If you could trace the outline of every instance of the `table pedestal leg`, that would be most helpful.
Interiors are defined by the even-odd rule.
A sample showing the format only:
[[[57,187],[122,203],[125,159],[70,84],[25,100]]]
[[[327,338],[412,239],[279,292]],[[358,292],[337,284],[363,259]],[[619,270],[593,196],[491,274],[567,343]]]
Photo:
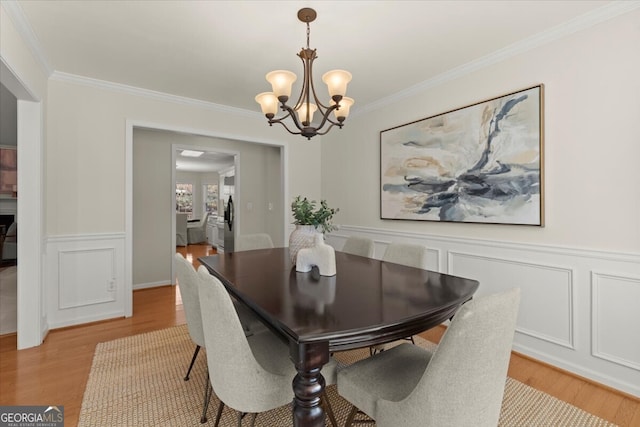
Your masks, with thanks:
[[[328,343],[321,343],[312,345],[302,345],[292,344],[290,350],[291,357],[295,364],[298,373],[295,377],[292,384],[294,394],[293,407],[293,423],[294,427],[324,427],[325,423],[324,419],[325,415],[321,405],[321,395],[325,387],[325,381],[320,372],[321,368],[329,359]]]

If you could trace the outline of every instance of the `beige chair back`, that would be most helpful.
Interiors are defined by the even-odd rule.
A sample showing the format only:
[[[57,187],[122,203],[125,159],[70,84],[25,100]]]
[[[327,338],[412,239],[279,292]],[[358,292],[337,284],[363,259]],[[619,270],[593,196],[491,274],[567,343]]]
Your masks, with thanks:
[[[417,268],[427,269],[427,248],[421,245],[401,243],[393,243],[388,245],[382,259],[383,261],[395,263]]]
[[[176,273],[180,293],[187,322],[188,331],[194,343],[205,348],[205,343],[199,299],[198,282],[199,280],[196,271],[191,263],[183,257],[180,253],[175,253]]]
[[[520,299],[520,290],[516,288],[506,292],[477,298],[468,302],[457,312],[425,370],[424,374],[411,394],[400,402],[378,401],[376,420],[380,426],[418,425],[425,426],[497,426],[500,414]]]
[[[365,257],[372,258],[374,254],[374,244],[373,240],[365,237],[355,236],[351,236],[347,238],[342,249],[342,252]]]

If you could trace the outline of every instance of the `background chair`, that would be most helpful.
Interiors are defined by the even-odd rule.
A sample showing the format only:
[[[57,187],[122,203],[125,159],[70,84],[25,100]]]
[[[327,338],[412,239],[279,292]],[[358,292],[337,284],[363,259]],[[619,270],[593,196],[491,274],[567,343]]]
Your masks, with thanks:
[[[207,212],[200,221],[192,223],[188,223],[187,228],[187,232],[188,244],[195,244],[199,243],[206,242],[207,238],[206,235],[206,231],[208,216]]]
[[[417,268],[427,269],[427,248],[421,245],[400,243],[392,243],[388,245],[382,258],[383,261],[395,263]],[[372,354],[383,351],[386,347],[385,344],[370,346],[370,353]],[[406,339],[414,343],[413,337],[407,337]]]
[[[176,213],[176,246],[185,246],[188,244],[187,229],[187,225],[188,213]]]
[[[342,252],[365,257],[372,258],[374,254],[374,244],[373,240],[365,237],[351,236],[347,238],[342,249]]]
[[[497,426],[499,418],[515,328],[520,296],[519,288],[502,293],[478,298],[464,304],[453,319],[434,353],[413,345],[403,344],[346,367],[338,373],[338,391],[346,399],[355,405],[347,420],[346,426],[351,425],[358,408],[375,420],[378,427],[395,426]]]
[[[274,246],[271,237],[265,233],[258,233],[254,234],[239,235],[235,243],[235,251],[242,251],[273,248]]]
[[[246,337],[242,332],[242,328],[228,293],[220,281],[209,273],[203,265],[198,270],[201,310],[207,348],[207,355],[211,385],[209,396],[213,390],[221,401],[216,416],[215,426],[218,425],[224,404],[238,411],[238,426],[241,422],[242,413],[254,413],[253,422],[258,413],[276,408],[291,402],[293,398],[292,382],[297,372],[289,357],[289,347],[269,330]],[[322,373],[327,384],[334,383],[336,376],[335,361],[323,366]],[[335,424],[330,406],[326,406],[330,415],[331,422]],[[200,421],[206,423],[206,408]],[[324,404],[328,402],[325,395],[323,399]]]
[[[427,248],[421,245],[401,243],[392,243],[388,245],[382,258],[383,261],[390,262],[423,269],[427,269]]]

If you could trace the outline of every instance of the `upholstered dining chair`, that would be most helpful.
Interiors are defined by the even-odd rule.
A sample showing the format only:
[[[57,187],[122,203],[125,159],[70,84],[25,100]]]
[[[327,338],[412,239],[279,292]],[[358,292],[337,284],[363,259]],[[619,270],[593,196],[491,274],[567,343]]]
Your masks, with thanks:
[[[187,326],[189,334],[196,347],[190,364],[184,379],[185,381],[189,380],[189,376],[201,347],[205,347],[204,335],[200,310],[200,305],[198,293],[198,280],[197,273],[192,264],[179,253],[175,253],[176,269],[176,274],[180,293],[187,322]]]
[[[288,346],[269,330],[254,334],[248,337],[244,335],[230,296],[220,281],[209,273],[202,265],[198,270],[201,309],[207,353],[210,383],[208,403],[212,392],[216,393],[221,402],[218,409],[214,426],[218,426],[224,405],[238,411],[238,425],[240,427],[244,414],[253,414],[252,426],[258,413],[273,409],[291,402],[293,398],[292,382],[297,372],[289,357]],[[327,385],[336,382],[336,363],[332,360],[321,369]],[[322,403],[332,424],[337,427],[334,416],[325,394],[322,395]],[[205,407],[201,420],[202,424],[207,421]]]
[[[238,236],[238,237],[235,243],[235,251],[242,251],[272,248],[275,247],[269,234],[263,233],[257,233],[255,234],[246,234]]]
[[[201,347],[205,347],[205,343],[200,306],[197,273],[192,264],[179,253],[175,253],[175,259],[177,280],[187,324],[188,331],[192,341],[197,345],[183,381],[188,381],[191,372]],[[203,408],[206,407],[206,400],[208,397],[208,384],[205,383],[203,402]]]
[[[364,237],[356,236],[349,236],[345,242],[341,251],[347,253],[351,254],[365,257],[372,258],[374,254],[374,243],[372,239]]]
[[[383,261],[390,262],[423,269],[427,269],[427,248],[421,245],[416,244],[398,243],[392,243],[388,245],[382,258]]]
[[[206,230],[208,218],[208,213],[206,213],[200,221],[187,224],[187,236],[188,244],[195,244],[207,241]]]
[[[187,246],[188,242],[187,230],[188,228],[187,223],[188,225],[188,213],[176,212],[176,246]]]
[[[201,347],[205,346],[204,334],[203,331],[198,289],[198,278],[197,273],[192,264],[179,253],[175,253],[176,269],[176,274],[178,281],[179,289],[187,322],[187,326],[189,334],[192,340],[196,345],[193,356],[186,374],[184,378],[185,382],[189,380],[189,376]],[[264,325],[247,309],[238,306],[239,316],[246,334],[248,334],[265,329]]]
[[[344,427],[352,425],[355,416],[359,410],[375,420],[378,427],[397,426],[497,426],[499,418],[514,334],[521,291],[517,288],[505,292],[477,298],[464,304],[453,319],[436,350],[432,353],[420,347],[406,343],[382,352],[344,368],[338,373],[338,393],[354,405]]]
[[[416,244],[398,243],[390,243],[383,254],[382,261],[389,262],[422,269],[427,269],[427,248],[421,245]],[[373,354],[382,351],[387,347],[384,343],[370,347],[370,353]],[[407,337],[406,339],[414,343],[413,337]]]

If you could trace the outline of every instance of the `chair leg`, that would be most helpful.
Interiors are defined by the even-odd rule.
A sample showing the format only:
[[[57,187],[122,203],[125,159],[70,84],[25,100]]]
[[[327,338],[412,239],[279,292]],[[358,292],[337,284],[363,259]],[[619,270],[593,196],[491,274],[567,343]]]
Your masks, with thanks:
[[[219,426],[219,422],[221,418],[222,413],[225,405],[224,404],[221,400],[220,403],[216,416],[214,427],[218,427]]]
[[[353,425],[353,422],[356,415],[358,411],[358,408],[354,405],[352,405],[352,408],[349,414],[345,423],[345,427],[349,427]]]
[[[358,409],[355,405],[352,405],[352,408],[349,414],[345,423],[345,427],[349,427],[355,424],[375,424],[375,420],[374,420],[369,417],[363,412]],[[355,418],[358,413],[362,414],[366,418],[356,420]]]
[[[184,381],[188,381],[189,380],[189,376],[195,362],[195,361],[200,349],[200,347],[201,346],[197,345],[194,352],[193,356],[186,375],[184,379]]]
[[[203,404],[203,410],[200,421],[202,425],[203,424],[207,422],[207,417],[206,415],[211,398],[213,390],[213,388],[210,384],[209,372],[207,372],[207,377],[205,385],[205,392]],[[222,403],[221,406],[222,408]]]
[[[322,395],[321,396],[321,404],[330,422],[333,427],[338,427],[338,425],[333,412],[332,407],[328,398],[326,391],[323,391]]]

